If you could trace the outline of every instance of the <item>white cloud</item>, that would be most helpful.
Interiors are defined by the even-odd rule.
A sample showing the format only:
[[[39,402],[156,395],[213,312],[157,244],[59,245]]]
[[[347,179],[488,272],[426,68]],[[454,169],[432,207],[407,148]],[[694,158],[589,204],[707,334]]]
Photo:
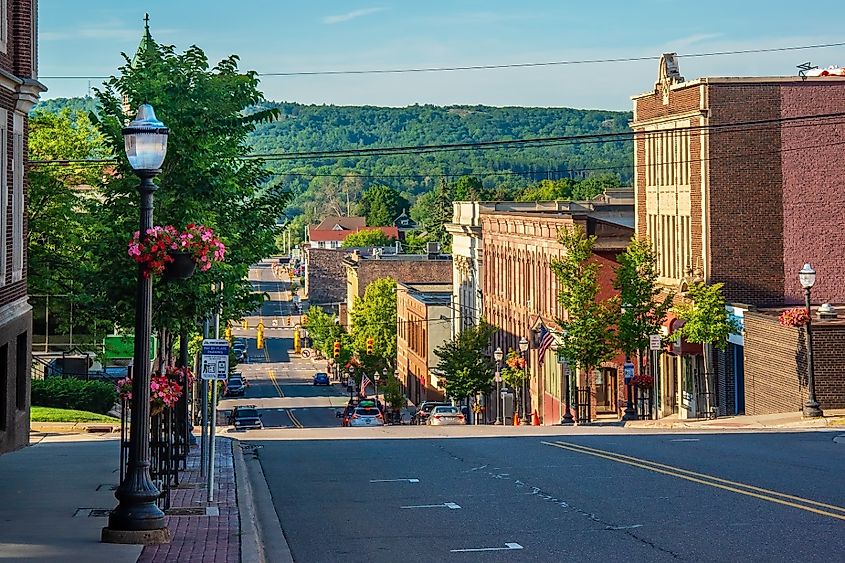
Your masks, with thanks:
[[[374,7],[372,8],[368,8],[356,10],[347,13],[327,16],[323,19],[323,23],[328,24],[335,24],[344,22],[359,18],[360,17],[376,13],[386,10],[384,7]]]

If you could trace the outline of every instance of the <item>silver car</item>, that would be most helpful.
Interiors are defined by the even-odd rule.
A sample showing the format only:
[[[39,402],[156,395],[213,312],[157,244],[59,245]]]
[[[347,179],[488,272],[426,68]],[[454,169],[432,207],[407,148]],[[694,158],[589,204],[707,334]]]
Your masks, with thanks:
[[[456,406],[437,406],[432,410],[427,422],[428,425],[461,425],[465,424],[465,418]]]
[[[361,427],[384,426],[383,416],[377,407],[356,407],[350,419],[349,426],[354,427]]]

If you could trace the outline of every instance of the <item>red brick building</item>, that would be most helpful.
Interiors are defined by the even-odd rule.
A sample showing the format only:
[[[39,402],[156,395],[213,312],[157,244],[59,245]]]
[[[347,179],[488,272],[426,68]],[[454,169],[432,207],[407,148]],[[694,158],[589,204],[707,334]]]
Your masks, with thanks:
[[[46,88],[37,81],[37,0],[2,0],[0,4],[0,137],[3,149],[0,153],[0,262],[0,452],[9,451],[29,444],[30,392],[31,308],[27,301],[26,216],[27,114]]]
[[[439,359],[434,353],[435,349],[441,346],[451,338],[451,296],[452,288],[450,283],[397,283],[397,363],[398,377],[404,388],[404,393],[412,403],[417,405],[426,400],[444,400],[444,390],[436,369]]]
[[[380,230],[389,238],[399,240],[399,228],[395,226],[367,227],[365,217],[341,217],[333,216],[325,218],[320,224],[308,227],[308,243],[311,248],[332,249],[339,249],[349,235],[364,230]]]
[[[615,293],[612,286],[617,255],[624,250],[633,234],[632,221],[633,206],[629,203],[600,205],[558,202],[555,210],[508,210],[508,202],[497,204],[481,204],[480,220],[483,252],[483,318],[500,329],[491,346],[500,346],[506,354],[509,349],[518,350],[518,341],[524,336],[531,343],[529,362],[531,410],[537,412],[543,424],[560,423],[563,368],[557,361],[555,350],[548,351],[541,368],[537,355],[537,331],[541,324],[556,331],[556,320],[564,315],[557,298],[559,287],[550,265],[566,253],[556,237],[559,229],[579,225],[589,234],[598,236],[593,259],[600,264],[601,299],[609,298]],[[590,374],[578,374],[578,387],[590,386],[592,391],[592,413],[618,416],[624,397],[622,370],[624,358],[621,354]]]
[[[803,302],[797,274],[804,262],[811,262],[819,274],[813,291],[813,303],[845,303],[845,232],[839,227],[845,212],[845,178],[831,170],[831,163],[841,161],[845,110],[845,77],[710,77],[687,81],[680,75],[675,55],[663,55],[654,90],[634,97],[636,228],[638,236],[648,236],[657,250],[662,284],[682,294],[691,281],[722,282],[727,300],[742,309],[780,306]],[[677,355],[662,355],[659,414],[698,415],[704,402],[704,367],[699,348],[682,345]],[[759,342],[736,334],[725,356],[717,358],[714,395],[722,414],[741,412],[747,383],[761,381],[756,371],[765,366],[744,362],[746,341]],[[783,369],[794,373],[795,359]]]

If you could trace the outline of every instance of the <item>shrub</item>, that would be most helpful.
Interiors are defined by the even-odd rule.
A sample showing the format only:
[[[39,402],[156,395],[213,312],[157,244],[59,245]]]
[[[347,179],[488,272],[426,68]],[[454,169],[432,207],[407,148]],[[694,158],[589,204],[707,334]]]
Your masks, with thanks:
[[[117,399],[117,392],[114,383],[103,381],[93,381],[70,378],[49,377],[43,380],[32,380],[32,404],[38,406],[80,410],[103,414],[112,409]]]

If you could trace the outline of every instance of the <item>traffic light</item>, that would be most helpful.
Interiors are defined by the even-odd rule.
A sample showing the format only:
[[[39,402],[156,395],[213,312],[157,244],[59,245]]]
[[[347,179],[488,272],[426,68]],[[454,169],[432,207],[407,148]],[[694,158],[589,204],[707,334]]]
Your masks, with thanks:
[[[232,342],[232,330],[231,325],[227,325],[225,329],[225,339],[229,341],[230,345]]]
[[[292,323],[291,318],[292,317],[287,317],[287,326],[291,326]]]
[[[307,325],[308,319],[307,315],[303,315],[301,318],[301,324],[304,328]]]
[[[257,329],[257,349],[264,349],[264,327],[263,323],[259,322]]]
[[[334,343],[333,350],[333,354],[334,358],[339,358],[340,354],[341,346],[340,341],[336,340]]]
[[[249,327],[248,322],[249,321],[245,319],[241,321],[241,325],[243,330],[247,330]]]
[[[368,337],[366,341],[366,352],[369,356],[373,354],[374,343],[374,339],[372,337]]]

